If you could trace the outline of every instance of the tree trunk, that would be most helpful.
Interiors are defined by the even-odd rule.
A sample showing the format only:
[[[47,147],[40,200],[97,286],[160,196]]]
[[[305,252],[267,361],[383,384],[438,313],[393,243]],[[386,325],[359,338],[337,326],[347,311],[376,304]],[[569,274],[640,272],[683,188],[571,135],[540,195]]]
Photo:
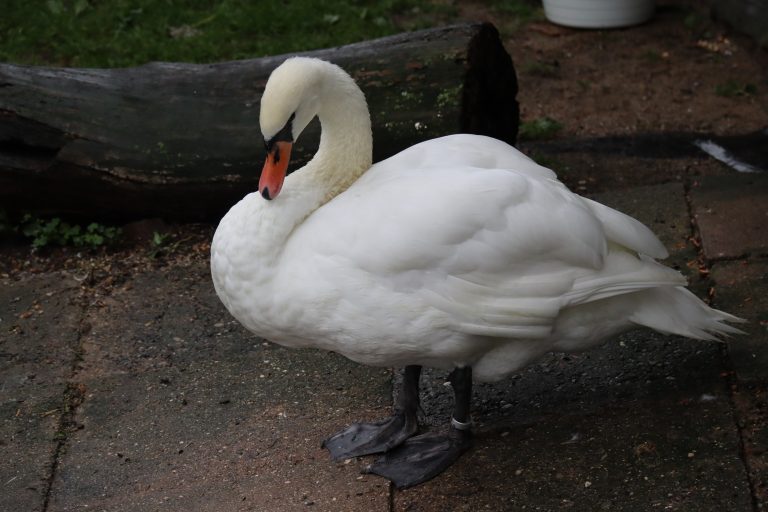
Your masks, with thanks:
[[[115,220],[157,216],[175,220],[209,220],[218,218],[241,197],[256,189],[265,151],[258,124],[259,98],[270,72],[289,56],[283,56],[210,64],[154,63],[127,69],[83,69],[28,67],[0,64],[0,208],[12,213],[22,211]],[[487,134],[514,144],[518,128],[517,83],[512,63],[492,24],[473,24],[426,30],[302,54],[334,61],[351,73],[366,94],[373,122],[375,162],[423,140],[456,132]],[[305,164],[317,148],[319,125],[314,120],[294,148],[291,169]]]

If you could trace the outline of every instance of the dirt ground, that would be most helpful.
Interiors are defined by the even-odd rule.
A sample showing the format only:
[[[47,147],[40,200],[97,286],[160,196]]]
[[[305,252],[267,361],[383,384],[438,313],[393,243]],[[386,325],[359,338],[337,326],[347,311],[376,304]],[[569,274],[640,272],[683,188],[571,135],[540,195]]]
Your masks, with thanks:
[[[635,28],[596,31],[565,28],[543,21],[535,21],[510,32],[508,20],[474,6],[466,6],[462,11],[463,17],[488,19],[501,29],[507,51],[511,54],[518,73],[521,116],[524,121],[545,116],[558,120],[563,126],[561,136],[595,136],[658,132],[696,132],[718,134],[745,133],[764,128],[768,123],[768,65],[768,55],[751,40],[722,23],[712,21],[706,1],[658,1],[655,15],[650,22]]]

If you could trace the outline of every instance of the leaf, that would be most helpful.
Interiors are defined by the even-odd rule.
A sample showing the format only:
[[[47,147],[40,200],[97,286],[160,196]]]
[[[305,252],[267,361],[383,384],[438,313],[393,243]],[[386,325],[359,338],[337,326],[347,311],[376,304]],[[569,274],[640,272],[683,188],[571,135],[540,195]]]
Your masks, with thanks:
[[[166,241],[168,235],[166,234],[162,234],[156,231],[153,232],[152,244],[156,247],[160,247],[164,245]]]
[[[81,14],[83,12],[90,7],[90,5],[89,0],[77,0],[74,4],[74,14],[77,16]]]
[[[44,229],[46,232],[54,232],[58,227],[61,223],[61,219],[57,217],[53,217],[45,226]]]
[[[47,245],[48,243],[48,237],[44,235],[37,235],[39,236],[35,237],[32,243],[32,247],[35,249],[39,249]]]
[[[61,15],[64,11],[64,6],[62,0],[46,0],[46,6],[51,13],[55,15]]]

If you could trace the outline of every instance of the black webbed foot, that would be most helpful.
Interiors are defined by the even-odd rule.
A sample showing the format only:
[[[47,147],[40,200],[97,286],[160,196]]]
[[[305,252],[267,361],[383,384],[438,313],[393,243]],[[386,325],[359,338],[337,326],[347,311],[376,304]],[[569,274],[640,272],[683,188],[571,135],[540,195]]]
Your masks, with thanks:
[[[411,438],[373,463],[365,472],[376,474],[391,480],[397,488],[401,489],[417,485],[433,478],[452,465],[471,445],[471,433],[467,430],[458,430],[452,427],[448,434],[428,433]]]
[[[326,439],[323,443],[323,447],[329,450],[334,461],[365,455],[385,452],[401,444],[416,433],[418,427],[416,415],[396,410],[393,416],[374,423],[356,423]]]
[[[415,434],[418,428],[417,413],[419,406],[419,380],[422,366],[410,365],[405,368],[401,393],[392,416],[374,423],[362,423],[354,424],[328,438],[323,443],[323,447],[329,450],[332,457],[336,461],[359,456],[385,452],[401,444],[407,439]]]

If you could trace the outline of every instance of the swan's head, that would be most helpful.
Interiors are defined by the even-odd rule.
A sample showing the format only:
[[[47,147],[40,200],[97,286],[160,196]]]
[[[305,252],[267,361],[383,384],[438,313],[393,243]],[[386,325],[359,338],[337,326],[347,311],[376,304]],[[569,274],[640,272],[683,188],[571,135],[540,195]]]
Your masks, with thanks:
[[[316,59],[301,57],[295,57],[287,60],[274,70],[268,80],[261,100],[260,125],[267,150],[267,156],[259,183],[259,192],[266,199],[271,200],[279,194],[288,166],[292,145],[307,125],[318,113],[320,106],[319,98],[322,93],[325,68],[335,65]]]

